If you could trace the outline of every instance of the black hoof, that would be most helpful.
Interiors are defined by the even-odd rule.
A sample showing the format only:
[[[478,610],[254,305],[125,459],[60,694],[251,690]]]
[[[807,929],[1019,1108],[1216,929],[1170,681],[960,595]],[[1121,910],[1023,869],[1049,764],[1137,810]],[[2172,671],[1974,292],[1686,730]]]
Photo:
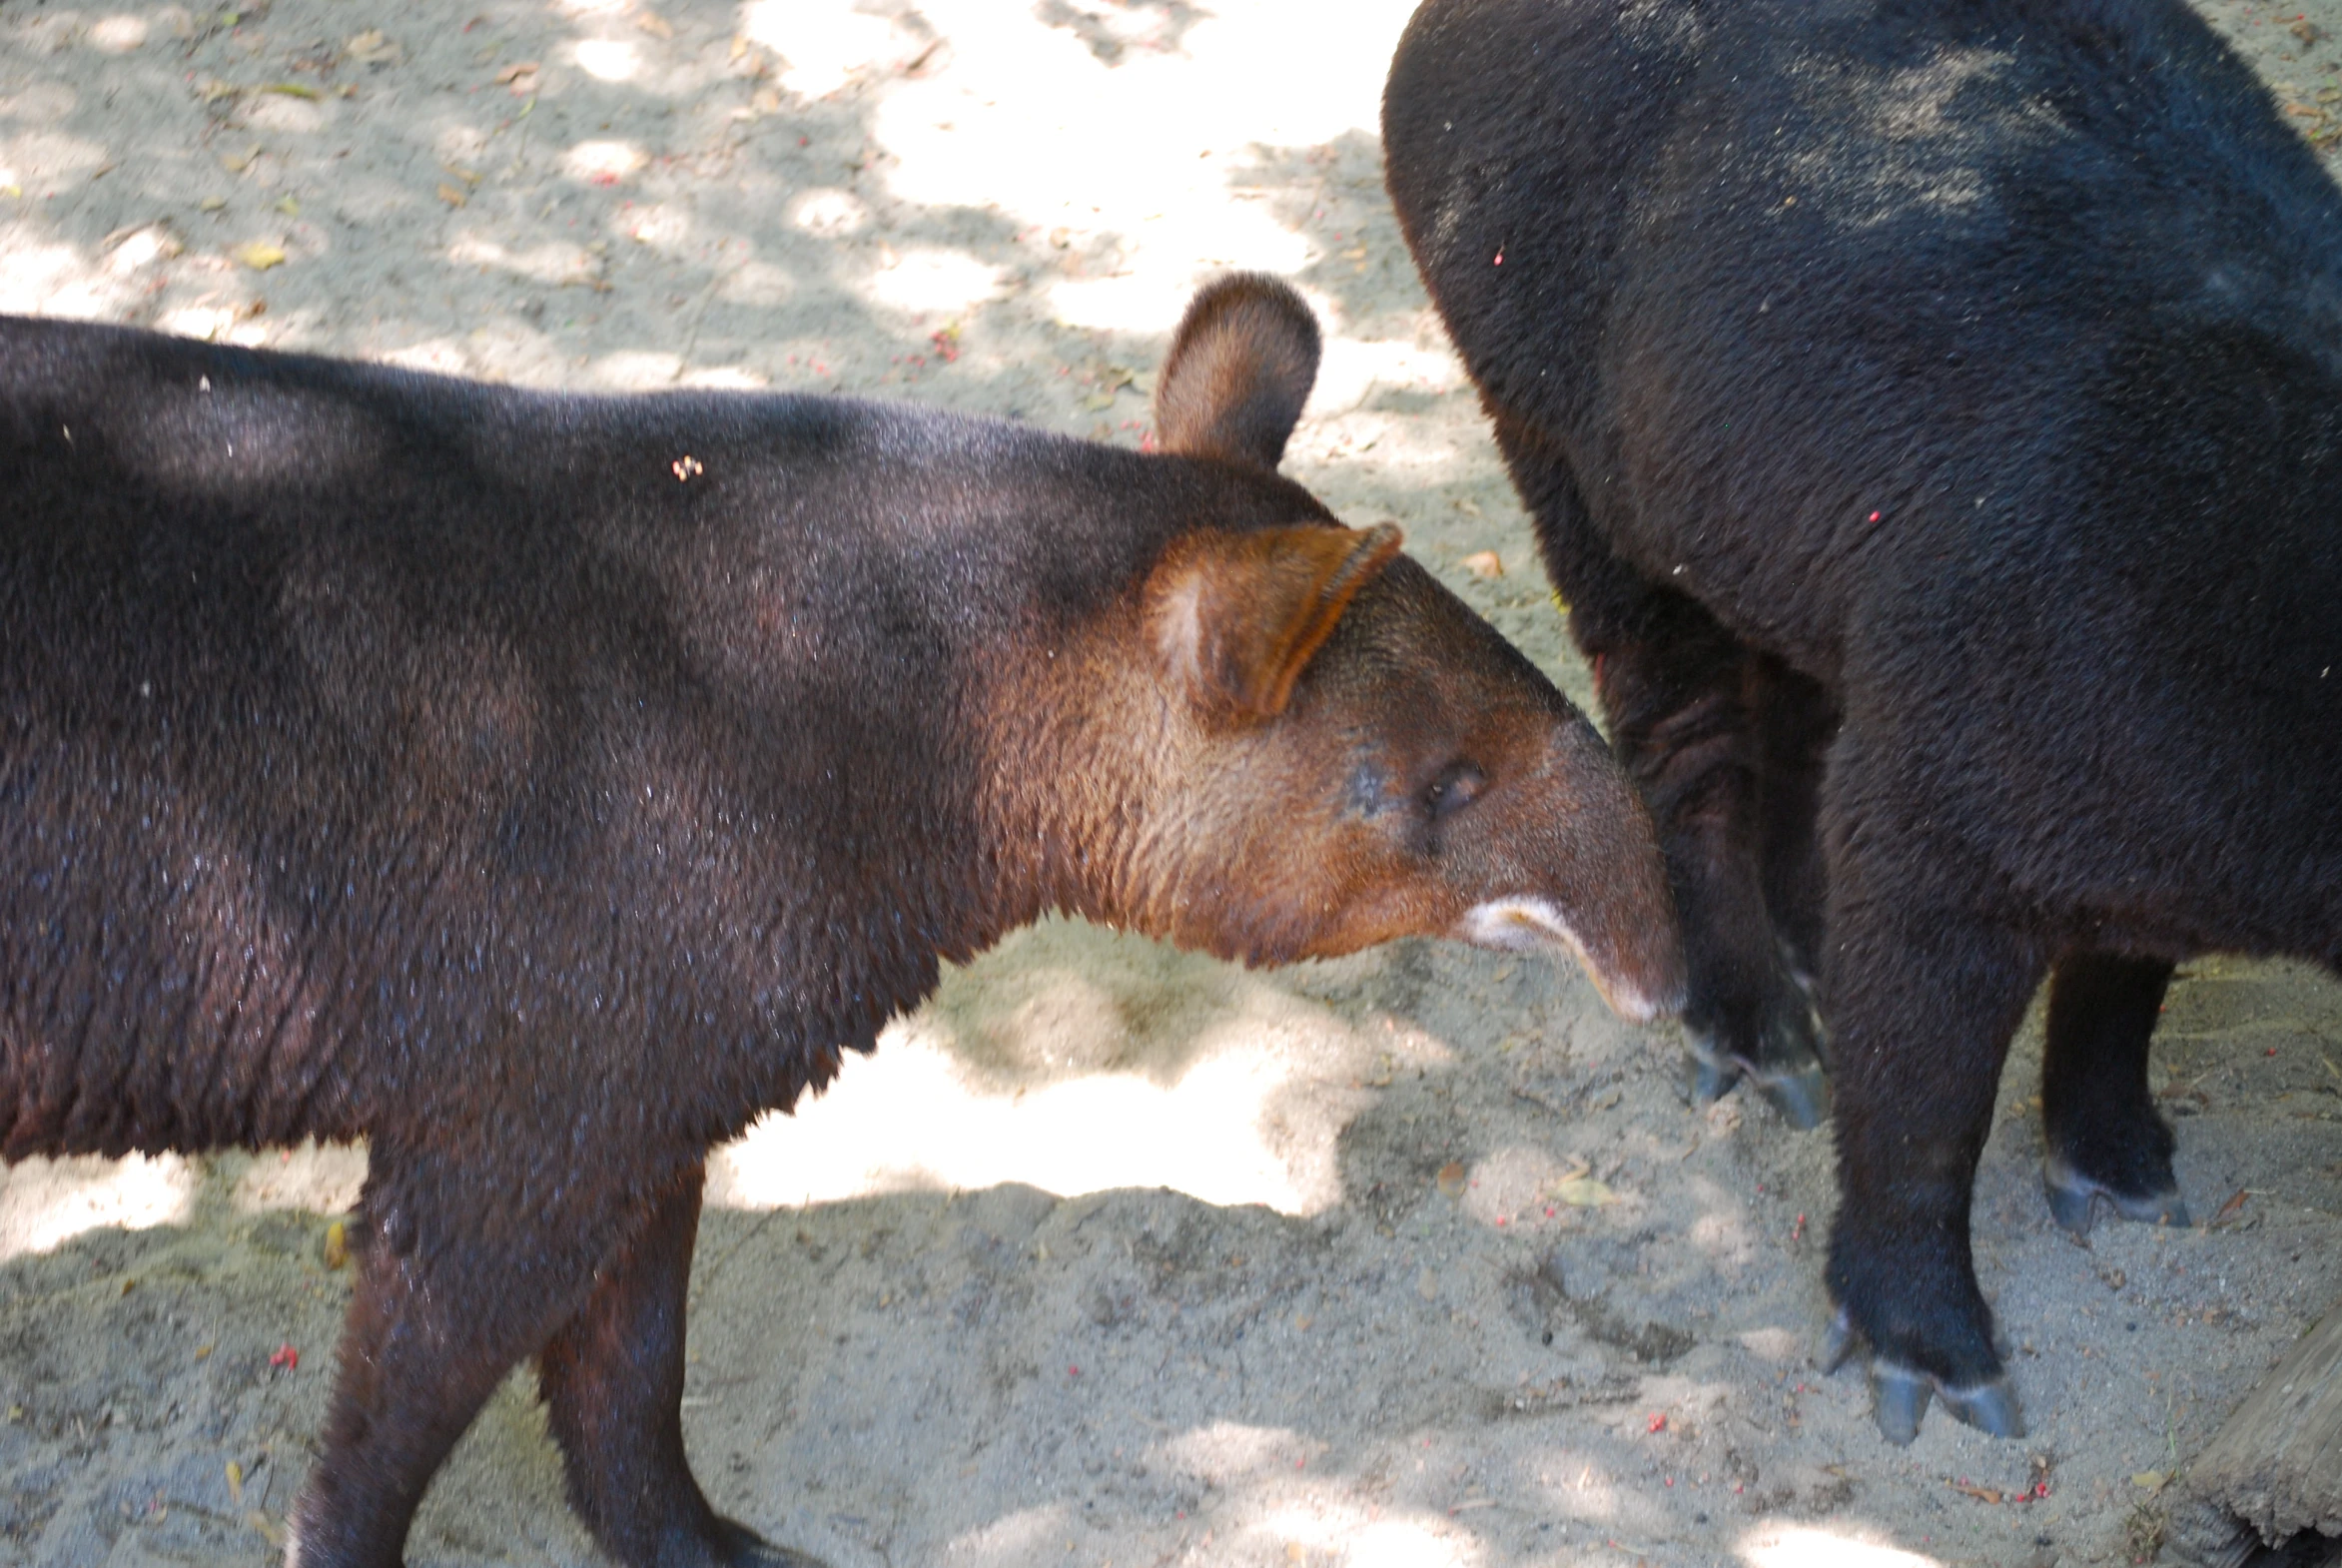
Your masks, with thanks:
[[[1949,1386],[1934,1376],[1876,1356],[1870,1365],[1875,1399],[1875,1419],[1885,1439],[1900,1447],[1916,1439],[1932,1398],[1941,1397],[1947,1410],[1959,1420],[1994,1437],[2017,1439],[2025,1435],[2024,1423],[2012,1387],[2004,1374],[1972,1386]],[[1834,1374],[1854,1358],[1863,1341],[1843,1306],[1835,1312],[1828,1331],[1822,1366],[1825,1375]]]
[[[1834,1375],[1845,1366],[1853,1356],[1858,1346],[1858,1338],[1846,1308],[1840,1307],[1834,1314],[1828,1330],[1822,1365],[1823,1375]]]
[[[1757,1090],[1795,1130],[1812,1131],[1829,1119],[1830,1095],[1824,1071],[1817,1060],[1793,1071],[1773,1073],[1752,1070],[1746,1075]]]
[[[1742,1075],[1740,1067],[1712,1056],[1695,1044],[1686,1049],[1684,1092],[1694,1108],[1702,1108],[1719,1100],[1738,1084]]]
[[[2043,1184],[2051,1214],[2058,1224],[2076,1236],[2087,1235],[2094,1222],[2098,1203],[2103,1201],[2122,1219],[2187,1228],[2192,1222],[2188,1209],[2176,1188],[2134,1196],[2122,1194],[2085,1176],[2060,1159],[2051,1156],[2043,1165]]]
[[[1937,1387],[1946,1409],[1959,1420],[1993,1437],[2014,1440],[2027,1435],[2013,1388],[2003,1374],[1971,1388]]]
[[[1879,1363],[1873,1367],[1875,1419],[1884,1437],[1896,1446],[1907,1446],[1916,1439],[1933,1392],[1934,1384],[1926,1375]]]
[[[771,1543],[752,1530],[730,1519],[718,1517],[717,1523],[718,1536],[726,1562],[734,1568],[829,1568],[822,1560]]]
[[[1971,1387],[1948,1386],[1928,1374],[1881,1360],[1874,1363],[1875,1418],[1884,1438],[1900,1447],[1910,1444],[1918,1434],[1932,1396],[1941,1396],[1946,1410],[1955,1418],[1996,1438],[2021,1439],[2026,1433],[2015,1395],[2004,1375]]]
[[[1753,1064],[1715,1052],[1709,1043],[1696,1038],[1687,1045],[1683,1094],[1695,1109],[1713,1103],[1746,1081],[1796,1130],[1811,1131],[1829,1119],[1830,1093],[1821,1062],[1809,1054],[1801,1065],[1778,1067]]]

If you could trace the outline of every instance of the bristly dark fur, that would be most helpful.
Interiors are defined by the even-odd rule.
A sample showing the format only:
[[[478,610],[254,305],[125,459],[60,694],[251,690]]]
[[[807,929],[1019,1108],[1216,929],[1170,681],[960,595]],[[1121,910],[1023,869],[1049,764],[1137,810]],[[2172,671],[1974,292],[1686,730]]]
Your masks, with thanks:
[[[508,1032],[573,1039],[586,1091],[622,1120],[684,1115],[679,1072],[723,1080],[729,1116],[655,1132],[701,1143],[818,1082],[953,959],[1038,911],[971,863],[984,849],[969,744],[989,647],[1064,631],[1143,568],[1193,506],[1240,524],[1319,511],[1280,480],[1188,470],[1009,426],[818,398],[567,398],[124,334],[11,322],[0,361],[1,683],[9,853],[0,936],[13,1016],[61,1025],[42,1072],[0,1092],[0,1151],[95,1151],[356,1136],[389,1102],[413,1115],[439,1094],[476,1102]],[[74,836],[95,780],[136,837]],[[336,1052],[348,1040],[410,1042],[415,1062]],[[195,1069],[179,1055],[182,1032],[217,1038],[218,1060]],[[89,1082],[76,1044],[102,1041],[114,1083]],[[656,1040],[687,1019],[698,1043],[675,1059]],[[1068,525],[1107,513],[1132,519],[1119,531]],[[243,936],[239,954],[209,953],[217,932]],[[339,955],[330,973],[300,967],[317,950]]]
[[[805,1563],[712,1513],[686,1465],[679,1421],[685,1294],[708,1147],[820,1085],[957,961],[1053,907],[1252,961],[1275,962],[1421,933],[1578,951],[1623,1007],[1667,1007],[1682,985],[1664,876],[1647,820],[1583,716],[1379,530],[1349,530],[1271,467],[1313,374],[1316,326],[1283,285],[1239,276],[1202,293],[1211,343],[1166,375],[1187,421],[1157,456],[918,410],[791,395],[558,396],[71,324],[0,318],[0,1158],[368,1139],[354,1293],[323,1453],[295,1512],[295,1568],[393,1564],[430,1475],[509,1367],[533,1356],[575,1505],[605,1551],[637,1568]]]
[[[1907,1436],[1915,1377],[1988,1428],[2016,1427],[1967,1247],[1968,1192],[2007,1039],[2045,970],[2058,969],[2047,1062],[2051,1200],[2077,1225],[2102,1198],[2126,1213],[2180,1217],[2164,1131],[2145,1092],[2146,1038],[2172,961],[2213,948],[2342,962],[2342,196],[2245,67],[2177,0],[1431,0],[1408,28],[1384,100],[1389,182],[1411,248],[1478,386],[1611,714],[1618,750],[1656,813],[1683,917],[1701,1082],[1718,1093],[1741,1071],[1793,1088],[1818,1044],[1798,982],[1818,968],[1831,1032],[1843,1193],[1828,1273],[1835,1299],[1882,1364],[1882,1419]]]

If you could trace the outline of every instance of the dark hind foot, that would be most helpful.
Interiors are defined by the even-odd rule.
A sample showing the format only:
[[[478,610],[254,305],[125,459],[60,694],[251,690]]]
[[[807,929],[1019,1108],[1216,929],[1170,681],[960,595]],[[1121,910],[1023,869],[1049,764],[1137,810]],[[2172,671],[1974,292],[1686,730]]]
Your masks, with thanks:
[[[2051,1214],[2058,1224],[2076,1236],[2087,1235],[2102,1203],[2119,1218],[2152,1224],[2189,1227],[2192,1217],[2175,1183],[2143,1191],[2124,1192],[2075,1169],[2063,1158],[2053,1153],[2043,1161],[2043,1183]]]
[[[720,1561],[732,1568],[828,1568],[822,1560],[772,1543],[738,1522],[719,1515],[714,1517],[713,1535]]]
[[[2021,1439],[2027,1434],[2011,1381],[2003,1372],[1970,1384],[1955,1384],[1884,1356],[1867,1356],[1873,1390],[1875,1420],[1885,1439],[1900,1447],[1915,1441],[1932,1398],[1941,1399],[1947,1411],[1962,1422],[1997,1438]],[[1824,1362],[1825,1374],[1833,1374],[1857,1356],[1861,1338],[1843,1307],[1834,1316]]]
[[[2190,1220],[2172,1172],[2173,1136],[2155,1109],[2147,1072],[2150,1039],[2172,970],[2168,963],[2084,950],[2065,954],[2054,967],[2043,1061],[2044,1187],[2056,1222],[2077,1235],[2087,1233],[2101,1204],[2125,1219],[2185,1226]]]

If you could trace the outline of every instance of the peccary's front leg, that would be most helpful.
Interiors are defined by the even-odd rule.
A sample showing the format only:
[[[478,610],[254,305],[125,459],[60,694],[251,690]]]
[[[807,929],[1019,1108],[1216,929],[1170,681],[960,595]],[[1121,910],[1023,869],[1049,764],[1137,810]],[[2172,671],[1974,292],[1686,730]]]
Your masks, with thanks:
[[[2059,960],[2052,979],[2043,1065],[2044,1183],[2053,1217],[2074,1234],[2087,1233],[2101,1200],[2123,1218],[2185,1226],[2191,1221],[2172,1172],[2173,1135],[2154,1107],[2147,1076],[2150,1040],[2172,972],[2170,963],[2081,950]]]
[[[1658,596],[1635,635],[1597,644],[1596,676],[1618,753],[1655,817],[1683,925],[1690,994],[1684,1012],[1696,1100],[1714,1100],[1745,1076],[1798,1128],[1817,1127],[1827,1114],[1827,1094],[1819,1052],[1820,1026],[1811,998],[1792,974],[1769,907],[1764,858],[1769,826],[1760,817],[1764,736],[1750,698],[1762,699],[1755,659],[1699,606],[1672,595]],[[1811,839],[1797,840],[1800,795],[1810,823],[1811,782],[1787,777],[1777,852],[1787,861],[1811,857]]]
[[[1892,1442],[1914,1438],[1931,1396],[1939,1394],[1956,1417],[1996,1436],[2022,1436],[2022,1420],[1993,1343],[1991,1317],[1974,1276],[1968,1228],[1972,1179],[1990,1125],[1999,1070],[2043,965],[2025,939],[1966,910],[1938,903],[1904,876],[1873,880],[1833,851],[1830,927],[1837,1140],[1841,1204],[1832,1234],[1827,1278],[1838,1315],[1829,1360],[1834,1369],[1863,1340],[1872,1348],[1878,1424]],[[1907,841],[1887,848],[1906,873],[1934,852]]]
[[[653,1202],[636,1228],[598,1268],[591,1298],[539,1352],[539,1376],[553,1431],[564,1453],[570,1499],[604,1550],[629,1568],[694,1568],[723,1564],[761,1565],[765,1568],[821,1568],[815,1560],[774,1546],[712,1510],[688,1467],[680,1426],[680,1403],[685,1373],[685,1303],[703,1184],[703,1167],[694,1166]]]
[[[1840,722],[1836,707],[1821,684],[1770,656],[1752,660],[1751,698],[1759,733],[1758,811],[1761,837],[1760,858],[1766,903],[1787,961],[1802,988],[1812,995],[1820,978],[1824,941],[1827,883],[1818,827],[1826,754]]]
[[[1827,1113],[1818,1016],[1786,963],[1768,907],[1765,858],[1776,852],[1785,867],[1781,886],[1811,900],[1812,881],[1787,868],[1801,859],[1810,867],[1813,777],[1784,774],[1779,834],[1760,824],[1759,777],[1767,759],[1749,699],[1763,673],[1756,658],[1695,601],[1644,578],[1618,558],[1589,516],[1566,458],[1533,424],[1494,408],[1498,444],[1535,522],[1547,572],[1570,605],[1571,634],[1592,662],[1614,749],[1655,819],[1681,923],[1688,979],[1685,1022],[1695,1100],[1714,1101],[1745,1076],[1798,1128],[1817,1127]],[[1806,739],[1810,716],[1782,712],[1783,755],[1803,750],[1818,778],[1818,756]],[[1807,694],[1794,677],[1781,688],[1785,704]],[[1794,935],[1811,940],[1814,923],[1806,918]]]

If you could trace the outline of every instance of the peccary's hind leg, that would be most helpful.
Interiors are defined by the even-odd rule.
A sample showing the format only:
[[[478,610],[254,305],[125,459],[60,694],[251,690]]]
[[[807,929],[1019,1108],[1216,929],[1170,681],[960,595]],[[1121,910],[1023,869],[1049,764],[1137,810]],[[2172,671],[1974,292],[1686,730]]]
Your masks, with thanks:
[[[700,1210],[703,1169],[696,1165],[652,1203],[637,1226],[598,1268],[592,1295],[539,1353],[540,1383],[564,1457],[571,1502],[604,1550],[629,1568],[700,1568],[704,1565],[763,1565],[767,1568],[821,1568],[816,1560],[778,1548],[713,1511],[689,1470],[680,1428],[680,1405],[685,1369],[685,1308],[690,1264]]]
[[[497,1243],[491,1216],[510,1201],[497,1178],[398,1152],[378,1138],[361,1206],[356,1288],[342,1337],[338,1379],[324,1434],[326,1447],[296,1508],[289,1568],[396,1568],[415,1509],[433,1474],[508,1369],[533,1351],[581,1293],[592,1261],[570,1249],[592,1228],[568,1215],[546,1215],[542,1232],[562,1236],[562,1243],[536,1251]]]
[[[2052,1215],[2069,1231],[2086,1234],[2101,1201],[2123,1218],[2185,1226],[2191,1221],[2172,1173],[2173,1134],[2155,1110],[2146,1075],[2150,1040],[2173,968],[2166,962],[2081,950],[2064,956],[2053,971],[2043,1063],[2044,1182]]]
[[[1681,923],[1689,981],[1685,1022],[1694,1099],[1718,1099],[1745,1076],[1798,1128],[1815,1128],[1828,1113],[1817,1014],[1786,961],[1767,905],[1768,836],[1782,838],[1783,892],[1800,886],[1801,915],[1817,895],[1786,868],[1799,857],[1812,861],[1813,784],[1798,767],[1784,774],[1783,833],[1770,836],[1760,821],[1759,782],[1767,748],[1752,701],[1764,701],[1767,667],[1692,599],[1651,583],[1618,559],[1591,523],[1567,464],[1533,429],[1500,415],[1496,431],[1517,486],[1535,518],[1547,570],[1569,604],[1572,635],[1591,660],[1615,751],[1654,816]],[[1782,670],[1772,700],[1784,752],[1818,777],[1819,757],[1806,684]]]

